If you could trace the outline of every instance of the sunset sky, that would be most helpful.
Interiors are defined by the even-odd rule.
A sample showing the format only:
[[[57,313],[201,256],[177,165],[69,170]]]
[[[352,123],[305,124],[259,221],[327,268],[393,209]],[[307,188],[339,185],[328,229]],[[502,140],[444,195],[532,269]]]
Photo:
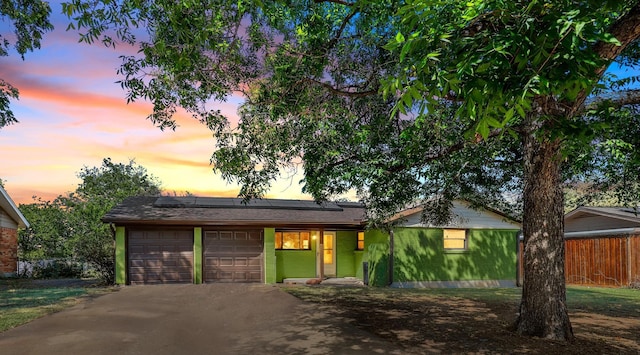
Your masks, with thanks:
[[[209,160],[213,150],[212,133],[203,125],[186,115],[177,117],[179,126],[176,131],[161,131],[145,118],[152,111],[149,103],[126,104],[125,93],[116,82],[119,78],[115,72],[120,63],[119,55],[134,48],[105,48],[102,44],[90,45],[78,43],[77,33],[65,31],[67,20],[60,15],[60,6],[52,3],[54,31],[45,34],[42,49],[26,54],[24,62],[14,50],[9,57],[0,57],[0,77],[20,89],[20,100],[11,102],[11,107],[19,123],[0,129],[0,179],[5,180],[5,188],[17,204],[31,202],[34,195],[48,200],[75,189],[80,181],[75,175],[84,167],[100,166],[104,157],[111,157],[113,161],[125,163],[133,159],[161,180],[163,189],[170,192],[188,191],[196,195],[221,196],[236,196],[239,188],[227,184],[212,172]],[[281,180],[274,185],[268,197],[307,199],[311,197],[302,194],[298,182],[302,177],[298,175]],[[218,107],[233,118],[242,98],[233,98]],[[0,33],[4,36],[12,31],[7,23],[0,20]]]

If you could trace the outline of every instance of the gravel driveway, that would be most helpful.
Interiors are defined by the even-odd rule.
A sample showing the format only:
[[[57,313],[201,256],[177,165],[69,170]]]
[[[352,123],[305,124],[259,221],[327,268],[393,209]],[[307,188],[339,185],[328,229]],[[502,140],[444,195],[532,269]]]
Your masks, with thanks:
[[[352,326],[349,320],[327,315],[322,306],[303,302],[281,290],[278,286],[242,284],[209,284],[203,285],[123,286],[119,291],[88,299],[73,307],[42,318],[25,325],[0,333],[0,353],[5,354],[248,354],[254,353],[269,354],[400,354],[404,352],[392,344]]]

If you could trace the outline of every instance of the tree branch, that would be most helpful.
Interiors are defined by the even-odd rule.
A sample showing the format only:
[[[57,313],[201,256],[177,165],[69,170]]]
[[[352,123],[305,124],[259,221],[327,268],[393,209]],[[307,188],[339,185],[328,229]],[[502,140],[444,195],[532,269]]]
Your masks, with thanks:
[[[631,105],[636,105],[640,104],[640,90],[630,90],[622,92],[614,94],[616,95],[604,96],[600,96],[595,98],[585,105],[583,110],[581,112],[589,110],[596,109],[604,103],[614,107],[621,107]]]
[[[594,52],[601,58],[607,62],[607,64],[597,69],[595,74],[598,79],[604,74],[610,63],[624,51],[628,45],[640,37],[640,3],[634,6],[623,16],[610,27],[609,33],[619,41],[622,45],[617,45],[613,43],[601,42],[596,43],[593,48]],[[572,117],[581,111],[589,92],[583,90],[577,97],[568,113],[568,117]]]
[[[314,0],[315,3],[323,3],[325,2],[330,3],[334,3],[347,6],[353,6],[356,4],[350,2],[339,0]]]
[[[483,139],[478,133],[472,141],[462,140],[449,146],[441,148],[435,151],[426,154],[420,162],[422,164],[437,160],[452,154],[461,150],[470,144],[478,144],[489,139],[500,135],[504,131],[501,129],[494,129],[488,134],[487,139]],[[406,169],[411,168],[411,166],[399,165],[395,165],[387,169],[389,173],[399,172]]]
[[[342,34],[350,20],[358,13],[357,11],[353,11],[346,17],[344,19],[340,27],[333,38],[332,38],[327,47],[331,49],[338,41],[342,36]]]
[[[336,95],[341,96],[355,98],[365,97],[377,94],[379,90],[355,91],[349,91],[343,90],[336,88],[330,84],[313,79],[309,78],[305,78],[302,80],[309,82],[313,84],[322,86],[330,92]]]

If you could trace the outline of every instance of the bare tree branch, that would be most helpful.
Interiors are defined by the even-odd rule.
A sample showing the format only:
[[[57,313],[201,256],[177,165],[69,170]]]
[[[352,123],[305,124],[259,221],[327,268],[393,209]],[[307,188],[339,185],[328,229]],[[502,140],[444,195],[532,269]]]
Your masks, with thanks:
[[[325,2],[330,3],[334,3],[347,6],[353,6],[356,4],[350,2],[339,0],[314,0],[315,3],[321,3]]]
[[[601,105],[605,103],[611,106],[616,107],[621,107],[631,105],[636,105],[640,104],[640,90],[629,90],[627,91],[619,92],[614,95],[600,96],[595,98],[585,105],[580,112],[596,109]]]
[[[355,91],[351,91],[339,89],[335,87],[328,83],[322,82],[314,79],[308,78],[302,79],[313,84],[322,86],[330,92],[336,95],[341,96],[355,98],[365,97],[377,94],[378,92],[377,90]]]
[[[593,50],[603,59],[610,63],[624,51],[628,45],[640,37],[640,2],[634,6],[623,16],[611,26],[609,33],[619,41],[622,45],[617,45],[613,43],[601,42],[595,44]],[[581,111],[589,92],[583,90],[572,104],[567,117],[572,117]],[[595,74],[597,78],[601,77],[607,69],[609,64],[608,64],[597,69]]]

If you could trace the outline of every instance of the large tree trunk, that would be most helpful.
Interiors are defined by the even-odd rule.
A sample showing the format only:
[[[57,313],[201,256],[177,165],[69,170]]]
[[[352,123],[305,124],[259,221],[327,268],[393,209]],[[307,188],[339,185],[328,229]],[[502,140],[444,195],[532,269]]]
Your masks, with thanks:
[[[524,281],[520,312],[515,325],[516,331],[522,335],[543,337],[550,339],[572,341],[574,337],[566,305],[565,275],[564,268],[563,207],[563,198],[560,169],[561,164],[560,141],[543,134],[536,134],[534,129],[523,138],[524,150],[524,210],[523,223],[524,245]]]

